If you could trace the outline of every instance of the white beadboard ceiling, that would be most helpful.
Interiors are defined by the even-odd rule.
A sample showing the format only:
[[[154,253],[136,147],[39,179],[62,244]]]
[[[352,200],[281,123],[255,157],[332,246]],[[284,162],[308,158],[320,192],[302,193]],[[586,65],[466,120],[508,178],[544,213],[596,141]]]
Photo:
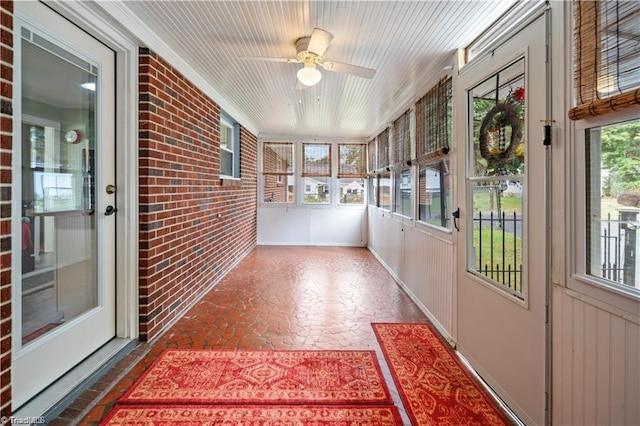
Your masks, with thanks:
[[[239,122],[261,135],[289,135],[318,138],[368,138],[392,121],[448,72],[444,68],[453,64],[456,50],[469,44],[514,4],[517,0],[475,1],[312,1],[307,0],[255,1],[121,1],[101,6],[106,10],[117,11],[116,17],[140,38],[141,44],[164,56],[169,51],[177,70],[194,72],[214,90],[218,103],[229,110]],[[377,74],[371,80],[321,69],[322,79],[316,86],[303,90],[296,89],[296,71],[303,65],[274,62],[252,62],[240,60],[238,56],[296,57],[296,39],[310,35],[315,26],[335,35],[325,54],[328,59],[375,69]]]

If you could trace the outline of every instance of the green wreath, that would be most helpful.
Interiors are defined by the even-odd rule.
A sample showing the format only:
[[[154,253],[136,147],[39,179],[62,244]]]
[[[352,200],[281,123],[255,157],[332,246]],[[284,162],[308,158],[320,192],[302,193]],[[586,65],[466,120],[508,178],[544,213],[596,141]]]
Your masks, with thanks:
[[[519,108],[513,103],[505,102],[507,103],[500,103],[493,107],[485,116],[482,121],[479,133],[479,147],[481,156],[485,159],[495,164],[499,165],[506,164],[514,158],[515,152],[522,139],[522,128]],[[496,151],[489,148],[488,134],[490,129],[494,129],[498,127],[508,126],[507,125],[511,127],[511,135],[509,145],[503,150]]]

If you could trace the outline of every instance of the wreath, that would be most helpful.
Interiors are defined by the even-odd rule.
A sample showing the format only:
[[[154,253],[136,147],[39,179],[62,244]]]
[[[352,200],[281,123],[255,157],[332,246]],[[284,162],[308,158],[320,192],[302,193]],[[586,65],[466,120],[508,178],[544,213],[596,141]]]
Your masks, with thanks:
[[[485,159],[495,164],[500,165],[506,164],[513,159],[518,145],[520,144],[522,137],[522,128],[519,108],[516,104],[509,102],[504,102],[496,105],[486,114],[482,121],[479,133],[479,147],[481,156]],[[511,126],[511,135],[509,145],[503,148],[497,146],[489,147],[489,133],[495,131],[496,128],[506,127],[504,126]]]

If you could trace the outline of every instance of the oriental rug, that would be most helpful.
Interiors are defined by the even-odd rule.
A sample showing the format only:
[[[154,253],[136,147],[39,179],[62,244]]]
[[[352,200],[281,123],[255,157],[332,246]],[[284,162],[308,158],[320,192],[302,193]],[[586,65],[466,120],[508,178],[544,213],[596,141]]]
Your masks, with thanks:
[[[222,351],[200,350],[165,350],[118,402],[126,404],[360,404],[393,404],[385,383],[374,351]]]
[[[389,426],[402,425],[401,417],[396,407],[392,406],[317,406],[297,405],[287,406],[269,405],[227,406],[175,405],[171,406],[153,405],[140,406],[134,405],[117,405],[99,425],[104,426],[129,425],[143,426],[180,425],[232,425],[255,426],[321,426],[325,425],[344,426],[350,425],[371,426]]]
[[[431,329],[427,324],[405,324],[373,323],[373,328],[381,347],[409,417],[414,425],[507,425],[511,424],[503,413],[498,410],[494,404],[460,363],[453,352]]]

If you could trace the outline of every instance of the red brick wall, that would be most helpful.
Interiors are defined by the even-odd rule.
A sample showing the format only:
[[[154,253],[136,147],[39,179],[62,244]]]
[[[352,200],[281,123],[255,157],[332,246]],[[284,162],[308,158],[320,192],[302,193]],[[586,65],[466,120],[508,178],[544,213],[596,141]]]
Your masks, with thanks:
[[[140,157],[139,161],[140,185],[140,265],[140,340],[151,339],[172,321],[184,313],[186,307],[198,297],[204,289],[226,274],[235,263],[256,246],[257,202],[257,138],[241,127],[240,182],[221,181],[219,177],[219,106],[153,52],[143,48],[140,52],[139,98],[140,114]]]
[[[0,416],[11,416],[11,410],[11,317],[11,228],[12,134],[13,58],[13,1],[0,1],[0,8],[0,119],[1,124],[0,135]]]

